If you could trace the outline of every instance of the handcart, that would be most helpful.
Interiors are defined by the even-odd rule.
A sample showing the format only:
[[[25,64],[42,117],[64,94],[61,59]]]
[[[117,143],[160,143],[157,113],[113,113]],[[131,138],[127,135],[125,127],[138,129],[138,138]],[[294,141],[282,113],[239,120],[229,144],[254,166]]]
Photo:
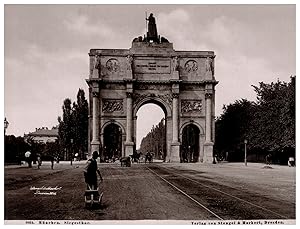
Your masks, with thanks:
[[[91,185],[87,184],[87,189],[85,191],[85,206],[88,207],[92,207],[97,205],[100,206],[101,204],[102,199],[103,195],[103,191],[102,193],[101,191],[99,195],[99,187],[96,189],[95,190],[93,185]]]

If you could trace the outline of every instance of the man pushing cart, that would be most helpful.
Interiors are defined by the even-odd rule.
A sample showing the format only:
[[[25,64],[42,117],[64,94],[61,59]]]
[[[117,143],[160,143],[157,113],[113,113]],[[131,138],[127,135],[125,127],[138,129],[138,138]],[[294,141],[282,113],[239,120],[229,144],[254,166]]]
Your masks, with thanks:
[[[86,206],[90,205],[91,207],[95,204],[101,204],[101,200],[103,195],[102,191],[99,195],[99,188],[97,182],[97,172],[98,174],[102,183],[103,179],[100,172],[98,168],[96,159],[97,159],[99,155],[97,151],[94,151],[91,158],[88,160],[86,165],[84,169],[84,175],[85,181],[87,185],[87,188],[85,192],[85,200]]]

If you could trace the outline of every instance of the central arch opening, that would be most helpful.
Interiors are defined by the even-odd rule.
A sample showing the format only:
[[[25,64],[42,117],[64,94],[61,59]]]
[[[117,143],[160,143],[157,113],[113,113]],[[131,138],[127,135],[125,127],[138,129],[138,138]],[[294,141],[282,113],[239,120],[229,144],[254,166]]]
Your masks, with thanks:
[[[152,103],[148,103],[141,106],[138,110],[137,115],[136,138],[136,146],[137,152],[143,154],[141,155],[145,156],[147,152],[152,154],[154,159],[161,160],[165,160],[166,156],[166,123],[165,118],[166,120],[166,115],[163,109],[159,105]]]

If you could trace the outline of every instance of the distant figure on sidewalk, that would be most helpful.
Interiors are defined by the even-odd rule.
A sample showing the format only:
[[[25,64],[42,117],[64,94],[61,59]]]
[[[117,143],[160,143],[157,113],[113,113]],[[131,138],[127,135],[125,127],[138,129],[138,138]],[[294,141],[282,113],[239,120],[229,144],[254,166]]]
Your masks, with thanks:
[[[99,155],[97,151],[94,151],[92,155],[92,158],[88,160],[86,165],[84,169],[84,173],[85,181],[93,190],[96,190],[98,185],[97,184],[97,172],[99,176],[101,181],[103,181],[103,179],[101,175],[100,171],[97,166],[97,162],[96,159],[97,159]]]
[[[272,155],[270,154],[268,154],[265,159],[266,159],[266,164],[269,165],[271,164],[272,160]]]
[[[288,162],[288,166],[291,167],[295,166],[295,161],[294,157],[289,157]]]
[[[50,156],[51,166],[52,171],[54,168],[54,160],[55,160],[53,156]]]
[[[42,163],[41,156],[42,155],[38,154],[37,155],[38,168],[39,170]]]
[[[25,153],[25,157],[28,164],[28,167],[31,168],[32,166],[32,160],[31,153],[32,152],[28,151]]]

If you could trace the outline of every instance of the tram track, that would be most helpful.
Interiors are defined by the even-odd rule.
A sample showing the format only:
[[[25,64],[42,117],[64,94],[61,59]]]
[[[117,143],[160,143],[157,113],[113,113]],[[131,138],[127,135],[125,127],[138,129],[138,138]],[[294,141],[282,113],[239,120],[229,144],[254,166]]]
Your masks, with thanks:
[[[207,210],[212,212],[222,219],[287,219],[291,218],[262,206],[256,204],[244,199],[221,190],[210,185],[203,184],[204,181],[200,182],[200,181],[178,173],[178,172],[165,167],[163,168],[159,166],[152,165],[147,167],[147,169],[174,188],[195,202],[196,201],[200,203],[201,202],[200,206]]]
[[[196,180],[190,178],[186,176],[177,173],[173,173],[176,174],[178,176],[182,177],[186,179],[196,183],[202,186],[213,190],[228,196],[235,199],[239,201],[241,201],[250,205],[254,207],[259,208],[263,210],[271,213],[277,216],[278,217],[285,219],[287,219],[289,218],[283,215],[266,208],[256,204],[250,202],[246,200],[240,198],[231,194],[227,193],[223,191],[207,185],[203,184]],[[171,171],[170,169],[166,168],[166,169]]]
[[[224,219],[206,207],[198,201],[179,188],[170,182],[168,181],[164,178],[148,167],[147,168],[148,170],[160,178],[175,189],[197,204],[199,206],[207,211],[215,217],[220,220],[224,220]]]

